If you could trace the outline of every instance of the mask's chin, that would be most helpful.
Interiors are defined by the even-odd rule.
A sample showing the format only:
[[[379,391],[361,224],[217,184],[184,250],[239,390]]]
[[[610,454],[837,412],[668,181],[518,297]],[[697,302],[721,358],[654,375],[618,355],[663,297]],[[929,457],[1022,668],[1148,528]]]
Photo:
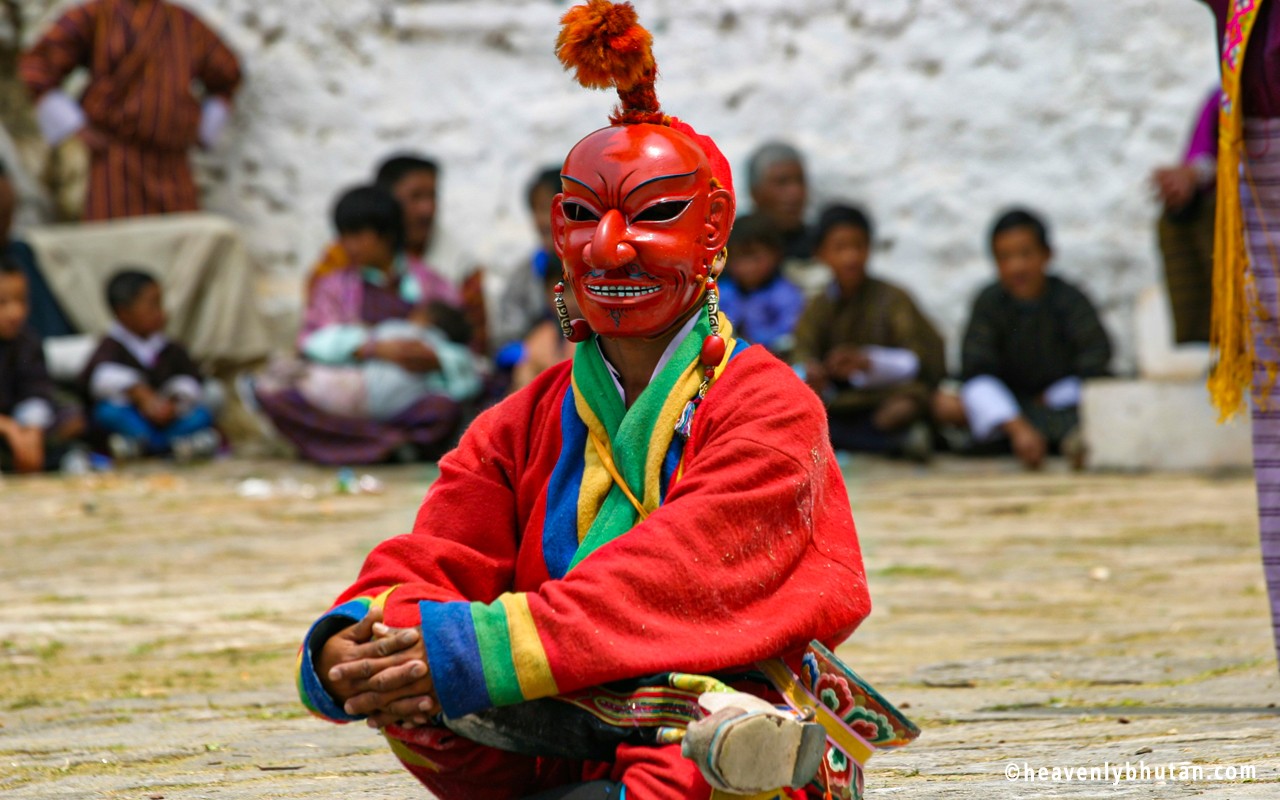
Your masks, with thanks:
[[[703,308],[703,296],[700,292],[696,299],[687,307],[680,311],[663,315],[666,319],[650,319],[640,323],[633,315],[639,316],[642,312],[638,309],[623,313],[621,317],[621,325],[615,325],[613,313],[618,309],[597,307],[593,309],[593,316],[599,324],[592,323],[592,328],[603,338],[651,341],[663,339],[678,329]],[[653,311],[643,315],[649,317],[655,316]]]

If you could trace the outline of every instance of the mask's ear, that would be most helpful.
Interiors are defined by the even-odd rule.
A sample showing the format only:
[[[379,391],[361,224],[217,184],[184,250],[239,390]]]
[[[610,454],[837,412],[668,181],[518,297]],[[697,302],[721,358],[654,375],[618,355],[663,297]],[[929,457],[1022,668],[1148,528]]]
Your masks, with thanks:
[[[709,260],[715,258],[717,254],[725,248],[729,238],[735,214],[735,202],[731,193],[722,188],[716,188],[711,191],[708,204],[706,224],[704,230],[704,241]]]
[[[566,227],[563,209],[563,192],[553,197],[551,212],[551,236],[553,247],[558,258],[563,261],[564,255]]]

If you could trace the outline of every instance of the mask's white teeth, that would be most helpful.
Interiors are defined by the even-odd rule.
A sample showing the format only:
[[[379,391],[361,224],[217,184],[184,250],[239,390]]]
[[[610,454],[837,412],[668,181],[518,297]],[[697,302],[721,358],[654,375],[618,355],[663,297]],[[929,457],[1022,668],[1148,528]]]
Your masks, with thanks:
[[[614,286],[589,286],[587,288],[590,293],[600,296],[609,297],[635,297],[646,296],[661,291],[661,286],[644,287]]]

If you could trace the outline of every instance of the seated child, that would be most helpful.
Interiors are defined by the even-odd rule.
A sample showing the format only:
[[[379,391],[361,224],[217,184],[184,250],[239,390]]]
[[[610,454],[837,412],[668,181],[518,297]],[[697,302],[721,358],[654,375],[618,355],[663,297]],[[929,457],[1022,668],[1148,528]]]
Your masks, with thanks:
[[[563,279],[563,270],[559,259],[552,256],[543,280],[546,300],[546,307],[542,320],[535,325],[525,337],[522,344],[523,356],[513,371],[512,391],[519,390],[533,381],[540,373],[573,357],[574,347],[563,335],[555,310],[554,289]],[[566,309],[571,318],[577,318],[580,313],[572,291],[566,290],[563,294]]]
[[[1092,303],[1080,290],[1048,271],[1053,253],[1046,224],[1032,212],[1018,209],[1001,214],[991,230],[990,243],[999,279],[982,290],[975,301],[962,346],[962,388],[958,397],[940,396],[935,408],[939,421],[968,426],[977,443],[1004,442],[1027,468],[1038,468],[1049,451],[1057,450],[1069,457],[1077,468],[1083,465],[1083,449],[1077,431],[1082,380],[1107,374],[1112,351],[1109,338]]]
[[[163,307],[162,289],[153,276],[133,268],[118,271],[107,283],[106,300],[116,319],[81,375],[81,388],[89,403],[92,434],[118,460],[148,455],[172,454],[181,461],[214,456],[220,443],[206,399],[198,369],[186,350],[163,333],[168,318]]]
[[[758,214],[743,218],[735,224],[728,246],[729,257],[724,272],[718,280],[721,310],[732,320],[738,331],[746,340],[763,345],[773,353],[785,357],[793,345],[795,327],[806,301],[803,291],[781,274],[784,252],[782,238],[774,224],[765,216]]]
[[[822,396],[827,406],[831,439],[835,449],[928,457],[931,440],[925,421],[930,395],[945,370],[945,352],[941,336],[904,290],[866,274],[873,237],[871,221],[863,210],[835,204],[822,211],[816,230],[816,257],[831,270],[833,279],[826,291],[810,301],[797,326],[792,359],[809,385]]]
[[[59,414],[54,401],[54,385],[48,374],[39,336],[28,327],[29,315],[28,280],[21,265],[7,257],[0,257],[0,470],[26,473],[54,469],[67,450],[66,443],[83,426],[78,418],[72,419],[65,413]]]
[[[373,185],[346,191],[334,207],[333,220],[348,258],[355,266],[325,274],[310,291],[298,348],[306,363],[278,364],[255,380],[252,397],[278,430],[309,460],[330,464],[377,463],[393,456],[405,460],[443,451],[460,423],[463,403],[475,399],[483,385],[471,350],[440,330],[445,327],[468,336],[470,331],[457,308],[435,299],[432,276],[404,253],[404,214],[391,192]]]

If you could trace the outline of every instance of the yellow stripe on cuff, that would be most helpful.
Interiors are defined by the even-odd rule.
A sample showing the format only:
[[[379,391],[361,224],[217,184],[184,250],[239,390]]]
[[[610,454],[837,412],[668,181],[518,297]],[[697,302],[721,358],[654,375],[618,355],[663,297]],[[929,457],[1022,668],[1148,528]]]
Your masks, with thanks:
[[[545,650],[538,634],[529,606],[527,597],[522,594],[504,594],[498,598],[506,612],[511,654],[521,692],[527,700],[553,696],[559,694],[558,687],[550,669]]]

